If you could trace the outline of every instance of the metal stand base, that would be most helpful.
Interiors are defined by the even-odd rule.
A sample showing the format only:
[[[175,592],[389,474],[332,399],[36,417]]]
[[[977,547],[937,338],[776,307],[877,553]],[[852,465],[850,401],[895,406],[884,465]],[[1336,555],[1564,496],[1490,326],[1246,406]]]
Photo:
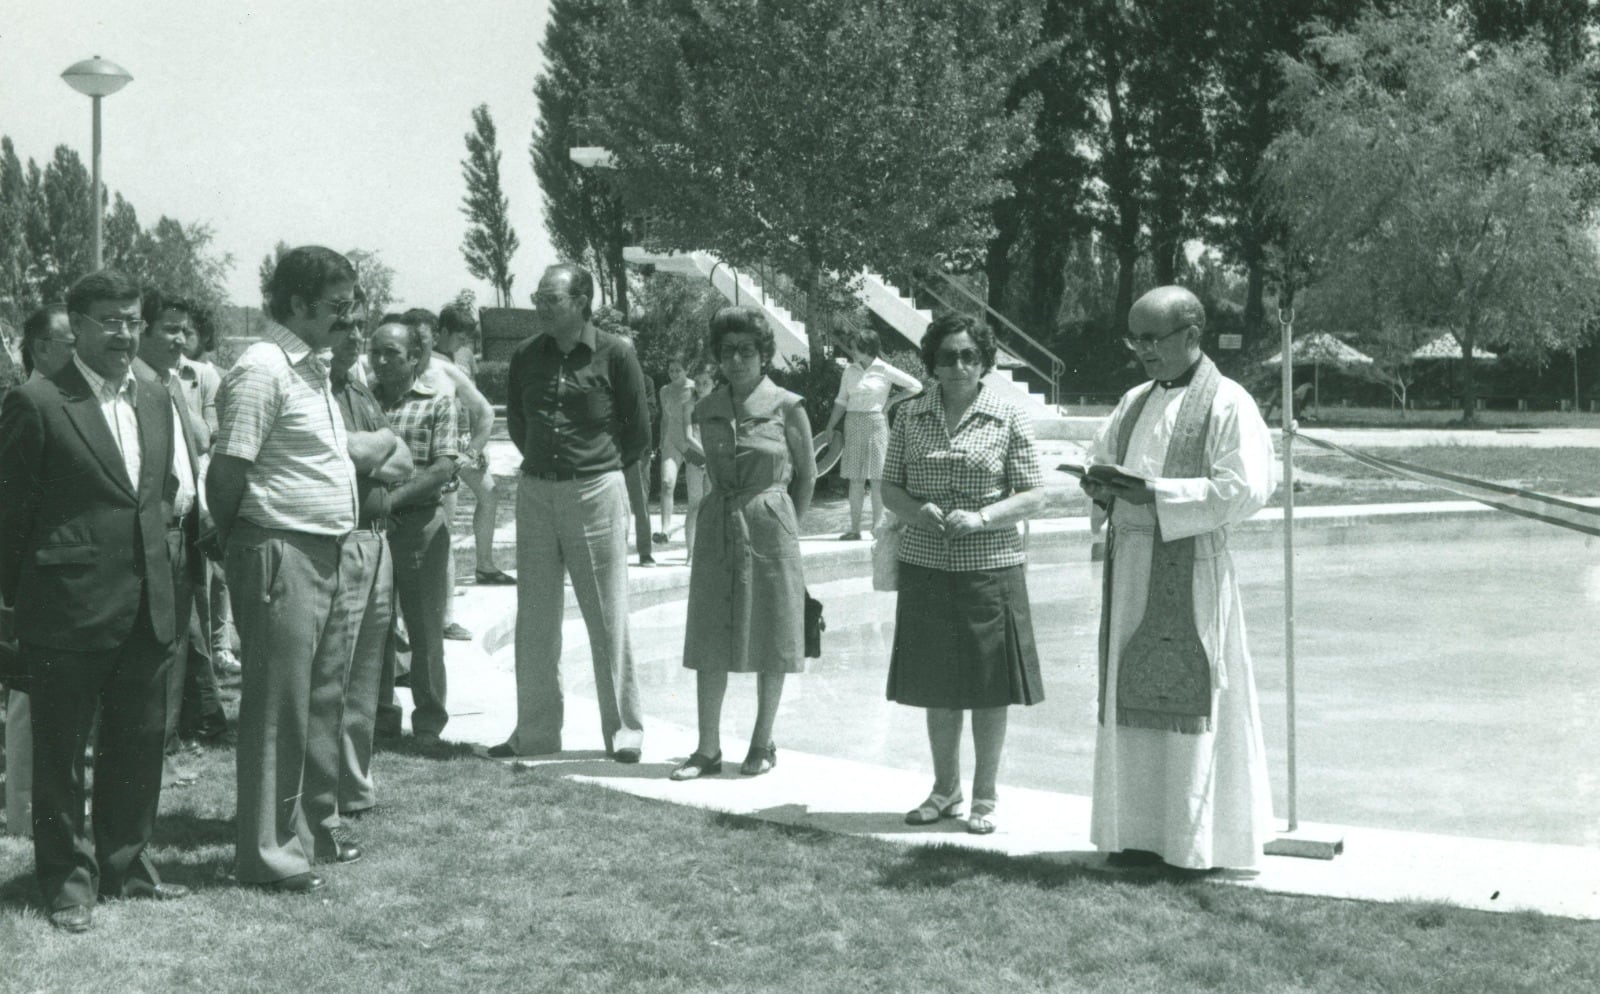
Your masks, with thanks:
[[[1344,851],[1344,837],[1335,829],[1322,826],[1303,825],[1291,832],[1286,832],[1264,846],[1264,852],[1269,855],[1331,860]]]

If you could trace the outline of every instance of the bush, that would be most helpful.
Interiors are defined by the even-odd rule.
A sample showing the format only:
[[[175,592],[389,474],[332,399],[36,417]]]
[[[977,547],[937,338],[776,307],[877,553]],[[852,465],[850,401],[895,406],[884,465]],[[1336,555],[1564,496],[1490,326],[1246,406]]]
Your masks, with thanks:
[[[479,362],[476,378],[476,386],[492,404],[504,405],[507,401],[507,377],[509,364],[509,360],[484,360]]]
[[[825,362],[813,368],[808,360],[802,360],[786,368],[772,368],[767,375],[774,383],[801,396],[804,400],[813,431],[818,431],[827,423],[842,375],[841,367],[832,362]]]

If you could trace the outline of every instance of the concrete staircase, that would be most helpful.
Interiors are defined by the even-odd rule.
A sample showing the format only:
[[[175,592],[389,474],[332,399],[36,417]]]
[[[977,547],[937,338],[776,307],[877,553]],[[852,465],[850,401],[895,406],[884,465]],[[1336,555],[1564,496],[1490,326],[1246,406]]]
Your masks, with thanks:
[[[923,335],[932,319],[932,311],[918,308],[912,299],[883,277],[869,271],[861,273],[861,296],[867,308],[919,348]],[[995,368],[985,378],[985,383],[1037,419],[1054,418],[1059,414],[1042,393],[1035,392],[1019,374],[1023,363],[1002,349],[997,356]]]
[[[636,265],[651,265],[658,271],[693,276],[707,280],[731,302],[753,306],[762,311],[774,331],[778,361],[787,366],[809,357],[808,337],[804,325],[772,297],[751,273],[736,269],[707,252],[671,253],[654,253],[637,246],[624,247],[624,262]]]
[[[774,329],[779,361],[787,365],[809,357],[808,335],[804,325],[770,295],[754,275],[731,266],[706,251],[655,253],[638,246],[624,247],[624,260],[630,264],[652,266],[658,271],[704,278],[729,301],[758,307]],[[862,271],[860,296],[866,307],[915,346],[919,346],[932,317],[931,311],[918,308],[913,300],[879,274]],[[1042,393],[1034,392],[1019,372],[1024,364],[1003,350],[997,355],[996,368],[985,377],[985,383],[1039,421],[1058,418],[1059,413]]]

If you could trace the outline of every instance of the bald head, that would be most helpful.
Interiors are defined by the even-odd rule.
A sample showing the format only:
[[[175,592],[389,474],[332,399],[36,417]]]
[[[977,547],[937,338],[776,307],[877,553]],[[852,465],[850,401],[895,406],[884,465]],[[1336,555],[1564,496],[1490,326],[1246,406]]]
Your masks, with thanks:
[[[1169,329],[1192,324],[1203,331],[1206,321],[1204,309],[1200,301],[1192,292],[1181,286],[1169,285],[1152,289],[1135,301],[1130,312],[1130,327],[1135,315],[1142,314],[1160,321]]]
[[[1146,371],[1153,379],[1170,379],[1179,375],[1199,358],[1201,337],[1206,321],[1203,306],[1193,293],[1182,287],[1169,285],[1153,289],[1139,298],[1129,312],[1127,341]]]

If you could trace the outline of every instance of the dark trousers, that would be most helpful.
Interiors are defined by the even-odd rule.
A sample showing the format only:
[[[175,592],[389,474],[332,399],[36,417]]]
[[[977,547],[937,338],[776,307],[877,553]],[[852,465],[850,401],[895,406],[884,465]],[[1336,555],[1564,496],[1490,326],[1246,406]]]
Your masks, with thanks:
[[[453,590],[453,579],[448,568],[450,543],[448,524],[441,506],[402,509],[392,514],[388,534],[394,565],[394,589],[411,645],[410,687],[413,695],[412,733],[438,735],[448,722],[443,637],[446,609]]]
[[[121,645],[109,650],[79,651],[23,645],[34,684],[30,695],[33,723],[33,823],[36,873],[45,904],[50,910],[95,903],[98,896],[119,897],[155,886],[160,878],[145,852],[155,826],[161,778],[171,646],[155,639],[147,602],[141,603],[133,629]],[[99,709],[99,729],[95,746],[92,823],[86,826],[84,752]]]
[[[636,551],[641,561],[652,558],[652,535],[648,504],[648,489],[650,470],[649,458],[642,458],[634,463],[623,468],[623,473],[630,513],[634,521]]]
[[[168,755],[178,753],[183,736],[218,734],[226,728],[226,719],[221,705],[218,687],[207,649],[209,639],[198,633],[194,604],[198,589],[190,572],[189,551],[181,531],[171,531],[169,535],[168,549],[173,571],[175,611],[179,620],[178,635],[172,646],[172,661],[167,684],[165,751]]]

